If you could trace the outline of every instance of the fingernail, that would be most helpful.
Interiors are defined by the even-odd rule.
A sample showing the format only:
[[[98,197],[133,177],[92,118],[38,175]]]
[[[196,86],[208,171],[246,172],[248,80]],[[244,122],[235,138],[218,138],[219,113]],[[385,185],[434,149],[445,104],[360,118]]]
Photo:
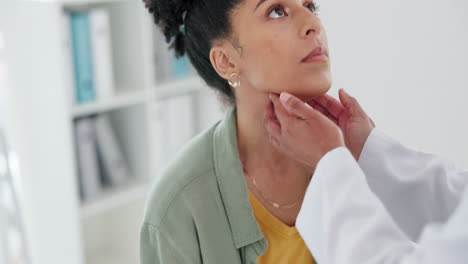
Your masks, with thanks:
[[[269,97],[270,101],[273,101],[273,96],[270,92]]]
[[[290,97],[291,99],[291,95],[285,92],[283,92],[282,94],[281,92],[280,99],[283,103],[286,103],[287,102]]]

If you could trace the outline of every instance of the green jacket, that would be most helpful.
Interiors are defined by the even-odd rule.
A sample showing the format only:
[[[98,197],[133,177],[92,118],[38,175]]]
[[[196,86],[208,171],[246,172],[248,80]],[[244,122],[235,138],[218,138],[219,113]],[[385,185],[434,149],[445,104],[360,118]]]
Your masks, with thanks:
[[[249,201],[247,186],[244,180],[242,166],[239,156],[237,142],[236,110],[232,109],[224,119],[190,141],[157,179],[153,187],[146,205],[144,220],[140,234],[140,256],[141,264],[169,263],[244,264],[256,263],[257,258],[265,253],[268,245],[258,225]]]

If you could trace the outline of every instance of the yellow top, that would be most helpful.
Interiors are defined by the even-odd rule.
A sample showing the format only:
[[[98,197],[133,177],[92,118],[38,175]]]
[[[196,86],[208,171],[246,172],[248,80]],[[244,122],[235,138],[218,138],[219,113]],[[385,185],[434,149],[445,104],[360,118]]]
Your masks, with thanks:
[[[286,264],[290,263],[301,264],[314,264],[315,262],[305,243],[295,227],[290,227],[283,223],[269,212],[255,197],[250,191],[249,194],[249,198],[256,218],[260,226],[260,228],[265,237],[268,242],[268,248],[264,255],[257,258],[258,264]]]

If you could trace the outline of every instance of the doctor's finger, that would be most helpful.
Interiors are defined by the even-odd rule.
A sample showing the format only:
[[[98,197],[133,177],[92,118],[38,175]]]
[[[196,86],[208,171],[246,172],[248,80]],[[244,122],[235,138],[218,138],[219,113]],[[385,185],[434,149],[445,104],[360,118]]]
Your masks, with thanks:
[[[270,135],[270,137],[274,137],[276,138],[280,136],[281,134],[281,126],[276,117],[274,113],[273,107],[273,103],[271,102],[270,102],[267,107],[265,112],[264,119],[264,125],[267,131]]]
[[[333,122],[337,125],[338,125],[338,120],[326,109],[316,102],[312,100],[308,102],[308,105],[312,106],[313,108],[322,114],[327,117]]]
[[[324,108],[336,119],[338,119],[345,109],[341,102],[336,99],[328,94],[324,94],[324,95],[319,96],[311,100],[311,102],[315,102]]]
[[[342,103],[345,108],[349,113],[352,116],[363,116],[367,117],[367,115],[357,100],[341,88],[339,91],[339,96]]]
[[[290,94],[285,92],[282,92],[280,96],[281,105],[283,105],[286,110],[290,115],[294,116],[299,119],[305,120],[314,119],[318,117],[319,113],[309,105],[293,95]]]
[[[278,122],[282,129],[286,126],[288,125],[288,120],[293,116],[288,113],[288,112],[279,99],[279,96],[275,94],[270,94],[270,99],[273,104],[273,111],[275,116],[278,121]]]

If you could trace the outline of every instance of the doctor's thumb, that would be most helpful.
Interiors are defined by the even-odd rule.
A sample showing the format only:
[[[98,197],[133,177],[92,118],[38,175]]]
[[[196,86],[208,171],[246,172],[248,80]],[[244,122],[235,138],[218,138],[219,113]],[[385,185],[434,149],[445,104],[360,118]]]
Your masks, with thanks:
[[[295,96],[285,92],[280,93],[280,100],[284,107],[287,111],[288,113],[297,117],[304,120],[311,119],[315,113],[314,112],[315,110],[304,102]]]
[[[339,97],[341,102],[350,115],[353,116],[363,111],[360,105],[356,99],[350,95],[342,88],[339,91]]]
[[[375,127],[375,123],[373,121],[366,113],[359,103],[355,98],[351,96],[342,88],[339,91],[339,96],[343,106],[345,107],[346,111],[348,111],[349,116],[362,118],[369,121],[371,125],[371,127]]]

